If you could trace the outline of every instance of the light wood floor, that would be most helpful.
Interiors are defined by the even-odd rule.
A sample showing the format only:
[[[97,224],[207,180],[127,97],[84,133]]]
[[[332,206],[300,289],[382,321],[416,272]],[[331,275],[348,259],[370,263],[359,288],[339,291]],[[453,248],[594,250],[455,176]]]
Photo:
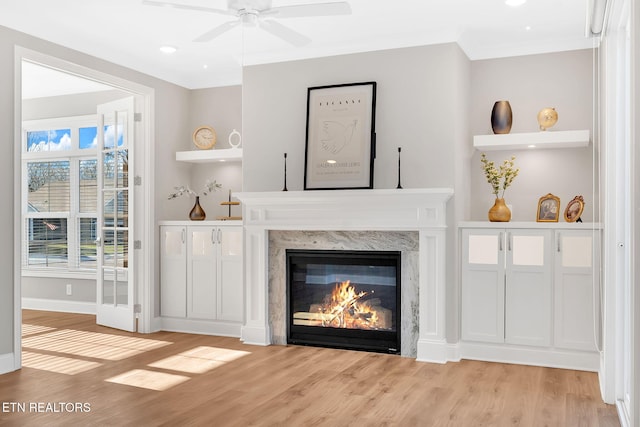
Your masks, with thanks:
[[[296,346],[259,347],[244,345],[236,339],[164,332],[146,335],[125,333],[97,326],[93,316],[42,312],[25,310],[23,315],[24,369],[0,376],[0,426],[102,426],[507,426],[619,426],[615,408],[601,402],[595,373],[470,361],[441,365],[417,362],[400,356]],[[120,383],[111,381],[127,373]],[[91,412],[76,411],[76,404],[82,408]],[[18,403],[25,404],[22,413]],[[171,386],[173,380],[182,382]]]

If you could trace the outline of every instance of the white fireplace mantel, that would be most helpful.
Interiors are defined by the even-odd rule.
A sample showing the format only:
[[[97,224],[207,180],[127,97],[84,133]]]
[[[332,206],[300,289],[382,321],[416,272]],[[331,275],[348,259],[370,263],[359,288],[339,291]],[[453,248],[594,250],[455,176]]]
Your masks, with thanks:
[[[443,363],[447,361],[447,346],[445,336],[445,285],[446,203],[454,194],[451,188],[431,188],[425,189],[300,191],[274,192],[246,192],[234,194],[242,202],[245,233],[245,275],[246,315],[240,338],[247,344],[264,345],[271,344],[268,310],[268,230],[315,230],[338,231],[357,230],[362,231],[399,230],[419,232],[419,335],[417,349],[417,360]]]

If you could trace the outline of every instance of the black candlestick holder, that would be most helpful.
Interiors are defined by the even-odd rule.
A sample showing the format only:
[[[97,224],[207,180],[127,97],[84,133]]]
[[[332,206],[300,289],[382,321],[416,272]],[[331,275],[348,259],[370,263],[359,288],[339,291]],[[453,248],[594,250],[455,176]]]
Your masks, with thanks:
[[[403,188],[401,185],[401,147],[398,147],[398,178],[397,189],[401,189]]]
[[[287,186],[287,153],[284,153],[284,186],[282,191],[288,191]]]

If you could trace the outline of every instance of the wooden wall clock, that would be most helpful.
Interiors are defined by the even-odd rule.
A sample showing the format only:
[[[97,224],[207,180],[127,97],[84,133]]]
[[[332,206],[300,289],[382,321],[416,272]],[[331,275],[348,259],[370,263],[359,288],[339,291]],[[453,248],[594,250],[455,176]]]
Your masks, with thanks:
[[[192,139],[195,146],[200,149],[211,149],[215,144],[217,140],[217,136],[215,131],[212,127],[208,126],[199,126],[193,133]]]

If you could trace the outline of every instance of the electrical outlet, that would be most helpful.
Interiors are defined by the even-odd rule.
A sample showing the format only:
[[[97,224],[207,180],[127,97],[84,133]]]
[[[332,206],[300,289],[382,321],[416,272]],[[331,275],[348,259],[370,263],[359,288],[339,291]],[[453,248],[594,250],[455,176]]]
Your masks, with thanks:
[[[66,284],[66,295],[72,295],[72,284]]]

